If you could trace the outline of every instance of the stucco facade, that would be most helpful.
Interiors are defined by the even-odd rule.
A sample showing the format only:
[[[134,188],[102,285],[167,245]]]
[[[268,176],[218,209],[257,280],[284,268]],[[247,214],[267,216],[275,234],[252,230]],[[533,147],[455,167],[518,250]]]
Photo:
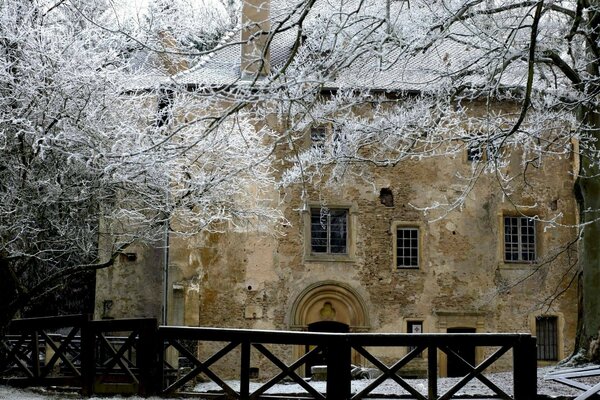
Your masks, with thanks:
[[[573,282],[575,251],[564,247],[576,237],[574,228],[554,227],[548,230],[540,220],[535,222],[535,242],[536,262],[509,262],[505,260],[504,225],[506,216],[534,215],[542,220],[561,211],[563,225],[576,224],[576,205],[572,190],[573,182],[558,178],[573,170],[574,159],[547,161],[543,168],[531,172],[519,195],[505,198],[493,175],[481,177],[469,194],[461,211],[455,211],[436,221],[429,221],[428,216],[410,205],[426,204],[439,196],[439,192],[452,191],[456,172],[466,171],[473,166],[466,156],[404,162],[395,167],[373,168],[373,184],[347,180],[334,189],[314,187],[307,200],[303,202],[299,186],[282,190],[282,210],[289,223],[281,236],[252,232],[214,233],[192,237],[169,236],[168,274],[164,275],[164,245],[131,248],[132,257],[122,257],[114,267],[97,272],[96,314],[98,318],[139,317],[160,317],[166,287],[167,323],[175,325],[304,330],[313,322],[330,319],[348,325],[351,332],[406,332],[412,322],[420,323],[424,332],[447,332],[457,328],[468,328],[475,332],[535,332],[536,316],[556,316],[559,340],[557,360],[567,356],[573,347],[577,313],[577,287]],[[311,250],[311,210],[323,207],[347,211],[347,251],[342,254],[316,253]],[[398,251],[396,237],[400,226],[418,229],[418,266],[409,268],[398,267],[395,256]],[[515,203],[531,206],[516,210]],[[441,373],[446,373],[442,356]]]

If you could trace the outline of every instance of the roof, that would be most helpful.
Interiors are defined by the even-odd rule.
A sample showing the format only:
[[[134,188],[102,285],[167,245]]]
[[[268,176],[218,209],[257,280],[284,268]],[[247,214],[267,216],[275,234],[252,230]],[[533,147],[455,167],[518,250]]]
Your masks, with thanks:
[[[371,89],[391,91],[435,91],[458,77],[472,84],[487,82],[490,66],[481,61],[484,49],[473,46],[466,41],[451,40],[447,37],[436,41],[424,51],[414,51],[415,46],[403,46],[401,42],[402,38],[397,38],[398,43],[381,43],[381,49],[366,50],[344,66],[344,61],[335,64],[336,74],[321,73],[315,70],[310,71],[311,51],[314,57],[329,58],[333,52],[311,50],[310,38],[299,50],[295,60],[286,72],[286,82],[292,82],[298,78],[317,81],[325,87],[341,89]],[[239,26],[223,37],[221,42],[210,55],[203,57],[193,68],[171,77],[175,83],[210,87],[230,85],[247,85],[251,82],[242,80],[240,72],[241,45],[241,30]],[[288,60],[298,33],[298,28],[285,18],[295,3],[291,0],[273,0],[271,4],[271,27],[280,26],[279,31],[273,34],[270,50],[272,74],[278,72]],[[516,62],[516,67],[504,73],[501,78],[501,85],[524,86],[526,81],[526,62]],[[304,24],[305,32],[322,45],[324,41],[318,33],[320,14],[327,12],[319,5],[314,7]],[[467,69],[471,72],[462,76],[460,72]],[[401,7],[402,2],[392,2],[397,7]],[[321,0],[321,2],[331,6],[329,1]],[[327,64],[326,60],[318,65],[323,66]]]

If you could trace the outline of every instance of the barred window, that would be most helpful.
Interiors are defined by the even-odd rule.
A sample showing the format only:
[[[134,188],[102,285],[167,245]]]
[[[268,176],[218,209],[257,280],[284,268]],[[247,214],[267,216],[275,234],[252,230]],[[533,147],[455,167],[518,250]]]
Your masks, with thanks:
[[[558,360],[558,341],[557,322],[558,318],[555,316],[545,316],[541,317],[537,317],[536,320],[537,353],[537,359],[545,361],[554,361]]]
[[[348,254],[347,246],[348,236],[348,209],[339,209],[311,208],[311,249],[313,253],[338,254]]]
[[[536,237],[535,220],[529,217],[520,217],[504,216],[504,259],[508,262],[534,262],[536,258]]]
[[[396,233],[396,266],[399,268],[419,268],[419,228],[398,227]]]

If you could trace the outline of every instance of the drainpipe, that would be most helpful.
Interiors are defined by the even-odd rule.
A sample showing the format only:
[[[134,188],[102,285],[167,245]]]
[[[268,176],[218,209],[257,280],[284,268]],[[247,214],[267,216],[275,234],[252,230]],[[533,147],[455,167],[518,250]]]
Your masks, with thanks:
[[[163,247],[162,292],[161,321],[163,325],[168,325],[168,305],[169,283],[169,223],[170,219],[169,204],[169,183],[167,179],[165,190],[165,217],[163,235]],[[157,110],[157,119],[156,124],[159,129],[164,126],[170,123],[172,116],[171,105],[172,107],[173,93],[171,89],[160,89]]]

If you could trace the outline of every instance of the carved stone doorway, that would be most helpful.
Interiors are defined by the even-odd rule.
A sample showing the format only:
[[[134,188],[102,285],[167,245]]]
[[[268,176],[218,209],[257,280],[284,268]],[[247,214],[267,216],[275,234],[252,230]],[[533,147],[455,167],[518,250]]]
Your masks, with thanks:
[[[369,319],[367,309],[361,296],[349,285],[333,281],[326,281],[313,284],[304,289],[296,298],[289,312],[290,329],[320,332],[364,332],[369,330]],[[352,360],[353,364],[360,364],[361,358],[358,353],[352,352]],[[308,350],[303,346],[298,346],[295,356],[299,357]],[[317,365],[320,360],[315,360],[311,365]],[[306,372],[310,373],[308,367]]]
[[[349,333],[349,326],[343,323],[334,321],[329,321],[325,320],[312,323],[308,325],[308,332],[321,332],[344,333]],[[321,354],[316,358],[311,361],[306,363],[306,377],[311,376],[311,367],[314,365],[327,365],[327,354]],[[310,346],[306,345],[305,348],[305,354],[310,350]]]

